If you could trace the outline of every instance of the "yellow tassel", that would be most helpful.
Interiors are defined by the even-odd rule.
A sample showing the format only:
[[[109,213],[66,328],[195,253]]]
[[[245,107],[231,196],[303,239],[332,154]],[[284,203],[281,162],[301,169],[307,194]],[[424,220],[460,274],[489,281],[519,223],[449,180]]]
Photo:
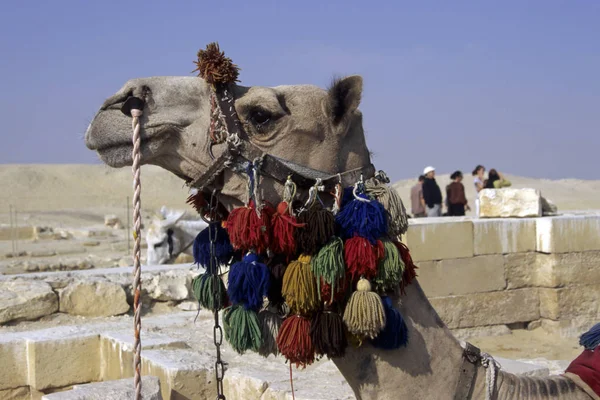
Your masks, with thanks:
[[[350,332],[355,335],[364,337],[375,338],[384,327],[386,322],[384,308],[380,296],[371,291],[371,283],[362,277],[357,284],[357,290],[353,293],[348,302],[345,309],[343,318]]]
[[[319,293],[316,280],[311,270],[311,256],[301,255],[297,260],[290,263],[286,270],[283,278],[282,293],[293,314],[297,314],[306,315],[319,309],[320,304]]]

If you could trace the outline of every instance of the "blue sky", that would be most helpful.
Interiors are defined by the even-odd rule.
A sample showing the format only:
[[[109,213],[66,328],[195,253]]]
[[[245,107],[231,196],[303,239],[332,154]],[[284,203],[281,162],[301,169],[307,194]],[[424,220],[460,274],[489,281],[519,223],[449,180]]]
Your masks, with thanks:
[[[241,79],[244,85],[269,85],[308,83],[326,87],[334,75],[361,74],[365,81],[362,108],[369,146],[375,154],[374,163],[396,179],[417,176],[425,165],[435,165],[440,173],[461,169],[468,173],[477,163],[509,173],[534,177],[600,179],[598,156],[600,145],[600,1],[550,1],[454,2],[300,1],[156,1],[134,2],[112,1],[23,1],[4,1],[0,7],[0,130],[0,163],[98,163],[96,155],[85,148],[82,135],[99,105],[129,78],[159,75],[190,75],[197,50],[213,40],[242,68]]]

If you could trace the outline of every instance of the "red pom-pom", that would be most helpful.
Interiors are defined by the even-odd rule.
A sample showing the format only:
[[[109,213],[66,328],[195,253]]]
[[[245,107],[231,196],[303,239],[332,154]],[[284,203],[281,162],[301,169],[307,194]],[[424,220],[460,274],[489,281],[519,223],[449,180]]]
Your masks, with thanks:
[[[402,280],[400,285],[401,293],[404,294],[406,286],[412,283],[412,280],[417,277],[416,270],[417,268],[413,261],[408,248],[406,245],[400,242],[395,242],[400,254],[401,258],[405,265],[404,274],[403,272]]]
[[[281,354],[292,363],[296,364],[296,367],[300,366],[304,367],[313,363],[315,358],[315,351],[310,334],[311,324],[310,320],[299,315],[294,315],[285,319],[282,324],[277,337],[277,345]]]
[[[356,280],[362,276],[368,279],[373,278],[377,272],[377,256],[374,248],[367,239],[357,236],[353,237],[353,238],[346,240],[344,247],[344,256],[348,271],[352,278],[352,280]]]
[[[298,222],[294,216],[290,215],[287,202],[280,202],[275,213],[272,218],[272,224],[273,234],[271,250],[277,254],[284,254],[290,256],[295,254],[296,250],[296,242],[293,229],[304,226],[306,225]]]
[[[246,207],[235,208],[230,214],[227,220],[226,227],[232,244],[235,249],[246,251],[253,250],[259,253],[264,253],[269,247],[271,240],[272,229],[271,228],[271,219],[273,212],[273,208],[267,205],[260,210],[260,218],[257,212],[254,203]]]

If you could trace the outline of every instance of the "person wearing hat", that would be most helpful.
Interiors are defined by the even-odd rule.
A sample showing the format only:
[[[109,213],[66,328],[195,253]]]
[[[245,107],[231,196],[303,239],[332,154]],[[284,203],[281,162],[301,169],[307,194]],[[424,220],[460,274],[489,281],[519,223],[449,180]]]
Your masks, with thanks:
[[[442,215],[442,193],[435,179],[435,167],[429,166],[424,169],[423,174],[425,177],[422,188],[424,201],[425,201],[427,217],[438,217]]]

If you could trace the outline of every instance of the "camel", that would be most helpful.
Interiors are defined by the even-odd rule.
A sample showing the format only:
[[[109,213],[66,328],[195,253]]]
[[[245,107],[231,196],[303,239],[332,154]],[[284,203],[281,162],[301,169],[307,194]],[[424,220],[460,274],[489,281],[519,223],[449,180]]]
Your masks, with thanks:
[[[271,155],[330,174],[334,174],[370,165],[371,161],[362,125],[362,115],[359,109],[363,84],[361,76],[351,76],[336,81],[328,91],[311,85],[260,87],[232,86],[236,111],[252,143]],[[333,360],[353,390],[357,399],[486,399],[486,368],[480,363],[464,363],[464,345],[457,340],[436,313],[418,283],[414,281],[407,289],[405,295],[395,297],[395,306],[400,309],[407,322],[410,340],[407,347],[396,350],[379,350],[365,343],[358,348],[349,347],[345,357]],[[85,137],[87,148],[97,151],[102,161],[112,167],[124,167],[132,164],[131,119],[121,113],[120,109],[128,97],[135,96],[146,100],[142,118],[142,163],[159,165],[189,183],[205,172],[213,162],[209,151],[210,87],[203,79],[194,77],[153,77],[130,80],[114,95],[105,101],[88,128]],[[592,398],[572,380],[562,375],[543,379],[517,376],[499,370],[495,394],[497,399],[553,399],[588,400]],[[246,179],[227,169],[224,174],[219,202],[229,209],[243,205],[247,199]],[[264,178],[260,186],[262,198],[276,204],[281,197],[282,185]],[[225,149],[226,144],[216,144],[213,150],[216,156]]]
[[[194,239],[199,232],[207,226],[207,223],[199,218],[190,216],[184,211],[170,210],[163,206],[160,211],[160,215],[155,217],[146,231],[146,242],[148,246],[146,260],[147,265],[157,265],[166,264],[184,258],[185,255],[192,259],[192,244]]]

